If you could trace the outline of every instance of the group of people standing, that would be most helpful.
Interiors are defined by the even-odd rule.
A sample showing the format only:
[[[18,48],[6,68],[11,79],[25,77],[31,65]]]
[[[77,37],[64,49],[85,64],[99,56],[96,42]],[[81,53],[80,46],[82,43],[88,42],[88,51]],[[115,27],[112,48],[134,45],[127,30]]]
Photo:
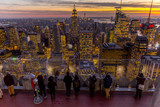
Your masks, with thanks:
[[[44,97],[45,100],[47,98],[46,91],[45,83],[45,79],[43,75],[38,75],[37,79],[35,75],[31,73],[30,75],[31,77],[31,84],[34,91],[34,96],[38,96],[36,95],[39,94]],[[79,90],[80,92],[81,83],[79,78],[78,75],[75,75],[73,81],[72,78],[69,72],[67,72],[66,75],[63,80],[65,84],[66,90],[66,96],[70,96],[71,92],[71,87],[73,82],[73,86],[74,90],[76,96],[78,96]],[[142,73],[140,73],[136,79],[137,79],[136,92],[136,94],[135,98],[139,97],[141,99],[142,91],[144,88],[144,83],[145,79]],[[4,77],[4,82],[8,88],[8,89],[10,96],[14,96],[15,95],[14,88],[14,80],[10,73],[6,73],[8,74]],[[52,100],[55,99],[55,95],[56,87],[57,86],[55,78],[52,76],[51,75],[48,79],[48,89],[51,95],[51,98]],[[104,83],[105,93],[107,99],[110,98],[110,94],[109,94],[112,82],[112,79],[110,75],[108,74],[107,73],[104,79],[103,78]],[[95,85],[97,80],[95,75],[91,76],[90,76],[88,80],[89,82],[89,87],[90,97],[94,97],[94,94],[96,85]],[[0,87],[0,98],[2,98],[3,94],[3,93]]]
[[[106,97],[109,98],[110,96],[109,91],[112,83],[112,79],[110,75],[108,73],[104,79],[104,86],[106,93]],[[65,82],[66,90],[66,96],[70,96],[71,89],[72,79],[72,78],[69,74],[69,73],[68,71],[66,76],[65,76],[63,81]],[[89,80],[89,85],[90,97],[94,97],[95,88],[96,84],[95,86],[97,80],[95,75],[91,76],[90,76],[88,80]],[[77,96],[79,91],[80,91],[80,88],[81,86],[79,77],[76,75],[74,78],[73,82],[73,86],[75,93],[76,97]]]
[[[75,75],[73,81],[72,78],[69,73],[68,71],[66,74],[66,75],[63,80],[65,84],[66,90],[66,96],[70,96],[71,92],[71,87],[73,82],[73,86],[76,97],[77,96],[80,90],[81,84],[80,80],[78,76],[79,75]],[[140,73],[136,79],[137,79],[136,91],[136,95],[135,98],[139,97],[140,98],[141,98],[142,92],[142,91],[144,88],[144,83],[145,79],[143,75],[143,73]],[[112,77],[108,74],[106,74],[105,78],[103,80],[105,91],[106,98],[109,99],[110,97],[110,91],[112,83]],[[48,81],[48,88],[51,94],[51,99],[55,98],[55,90],[56,85],[57,85],[53,76],[50,76],[48,79],[49,83]],[[94,97],[94,94],[96,86],[96,82],[97,80],[95,75],[91,76],[90,76],[88,80],[89,82],[89,87],[90,97]],[[43,98],[46,98],[46,94],[45,90],[44,79],[42,75],[40,75],[37,77],[38,81],[38,85],[40,89],[40,94],[41,96],[43,91],[45,97]],[[31,82],[32,84],[32,79]]]

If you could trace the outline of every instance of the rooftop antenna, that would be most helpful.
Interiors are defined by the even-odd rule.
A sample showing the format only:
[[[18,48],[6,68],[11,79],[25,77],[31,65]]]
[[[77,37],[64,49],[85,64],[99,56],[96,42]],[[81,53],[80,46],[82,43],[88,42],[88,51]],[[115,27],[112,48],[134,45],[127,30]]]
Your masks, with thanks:
[[[86,18],[86,13],[84,13],[84,18]]]
[[[147,23],[150,23],[151,12],[153,3],[153,0],[152,0],[150,8],[149,15]]]
[[[75,0],[74,2],[74,10],[75,8]]]
[[[121,0],[120,7],[120,12],[122,8],[122,0]]]

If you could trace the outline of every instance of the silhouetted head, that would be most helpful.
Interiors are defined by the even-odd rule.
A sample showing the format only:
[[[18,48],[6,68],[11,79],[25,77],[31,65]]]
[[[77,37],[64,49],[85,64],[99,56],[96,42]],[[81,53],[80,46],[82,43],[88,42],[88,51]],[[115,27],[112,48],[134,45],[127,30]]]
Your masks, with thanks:
[[[10,71],[9,73],[8,71],[6,75],[10,75]]]
[[[67,76],[69,76],[69,72],[67,72]]]
[[[52,77],[51,75],[48,80],[49,81],[53,81],[54,79],[53,75]]]
[[[78,80],[78,76],[76,74],[75,79],[76,80]]]
[[[139,76],[142,77],[143,77],[143,73],[140,73]]]
[[[107,73],[106,78],[110,78],[110,75],[108,74]]]

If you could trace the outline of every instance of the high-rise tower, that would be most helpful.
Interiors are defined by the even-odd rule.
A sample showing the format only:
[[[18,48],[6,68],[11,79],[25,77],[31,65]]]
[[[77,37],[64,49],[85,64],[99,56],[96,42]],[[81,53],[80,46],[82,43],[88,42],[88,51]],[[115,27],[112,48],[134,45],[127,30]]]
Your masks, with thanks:
[[[77,11],[75,7],[75,3],[74,5],[74,8],[72,12],[72,22],[71,35],[74,37],[78,37],[78,30],[77,17]]]
[[[135,40],[135,44],[132,49],[131,56],[131,60],[129,62],[127,70],[127,76],[129,80],[130,78],[130,82],[131,81],[137,76],[139,72],[141,72],[140,60],[143,55],[146,55],[147,52],[148,42],[147,36],[137,36]]]
[[[79,40],[78,29],[77,14],[77,11],[75,7],[75,3],[74,6],[74,8],[72,12],[72,22],[71,33],[70,42],[73,46],[74,47],[74,51],[78,51],[79,47],[78,48],[79,44]]]
[[[131,20],[130,30],[131,36],[130,35],[131,41],[132,42],[134,43],[135,41],[135,39],[137,35],[137,31],[140,30],[140,18],[139,20],[137,19],[133,20]]]
[[[2,27],[0,27],[0,49],[3,49],[4,48],[4,44],[7,40],[5,29]]]
[[[87,31],[82,31],[80,34],[80,60],[86,60],[91,61],[92,59],[92,55],[93,49],[92,45],[93,47],[93,32]]]
[[[10,44],[10,50],[19,50],[20,48],[20,41],[17,28],[14,26],[8,26],[7,29],[7,34],[9,38]]]

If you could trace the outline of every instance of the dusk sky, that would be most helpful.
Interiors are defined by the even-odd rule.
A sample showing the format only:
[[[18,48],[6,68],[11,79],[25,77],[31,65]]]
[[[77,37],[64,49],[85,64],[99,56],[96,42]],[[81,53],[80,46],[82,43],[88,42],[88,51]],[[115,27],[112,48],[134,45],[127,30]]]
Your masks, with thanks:
[[[115,7],[121,6],[120,5],[120,0],[2,0],[0,2],[0,18],[12,18],[31,17],[69,17],[71,16],[71,12],[73,8],[74,1],[75,1],[76,5],[76,8],[78,12],[78,16],[83,16],[84,12],[86,13],[88,17],[98,17],[115,16]],[[132,0],[134,1],[128,0],[123,0],[123,5],[122,10],[127,14],[133,17],[134,16],[141,16],[143,17],[148,16],[149,8],[150,8],[151,0]],[[152,12],[152,16],[160,16],[160,0],[154,0]]]

